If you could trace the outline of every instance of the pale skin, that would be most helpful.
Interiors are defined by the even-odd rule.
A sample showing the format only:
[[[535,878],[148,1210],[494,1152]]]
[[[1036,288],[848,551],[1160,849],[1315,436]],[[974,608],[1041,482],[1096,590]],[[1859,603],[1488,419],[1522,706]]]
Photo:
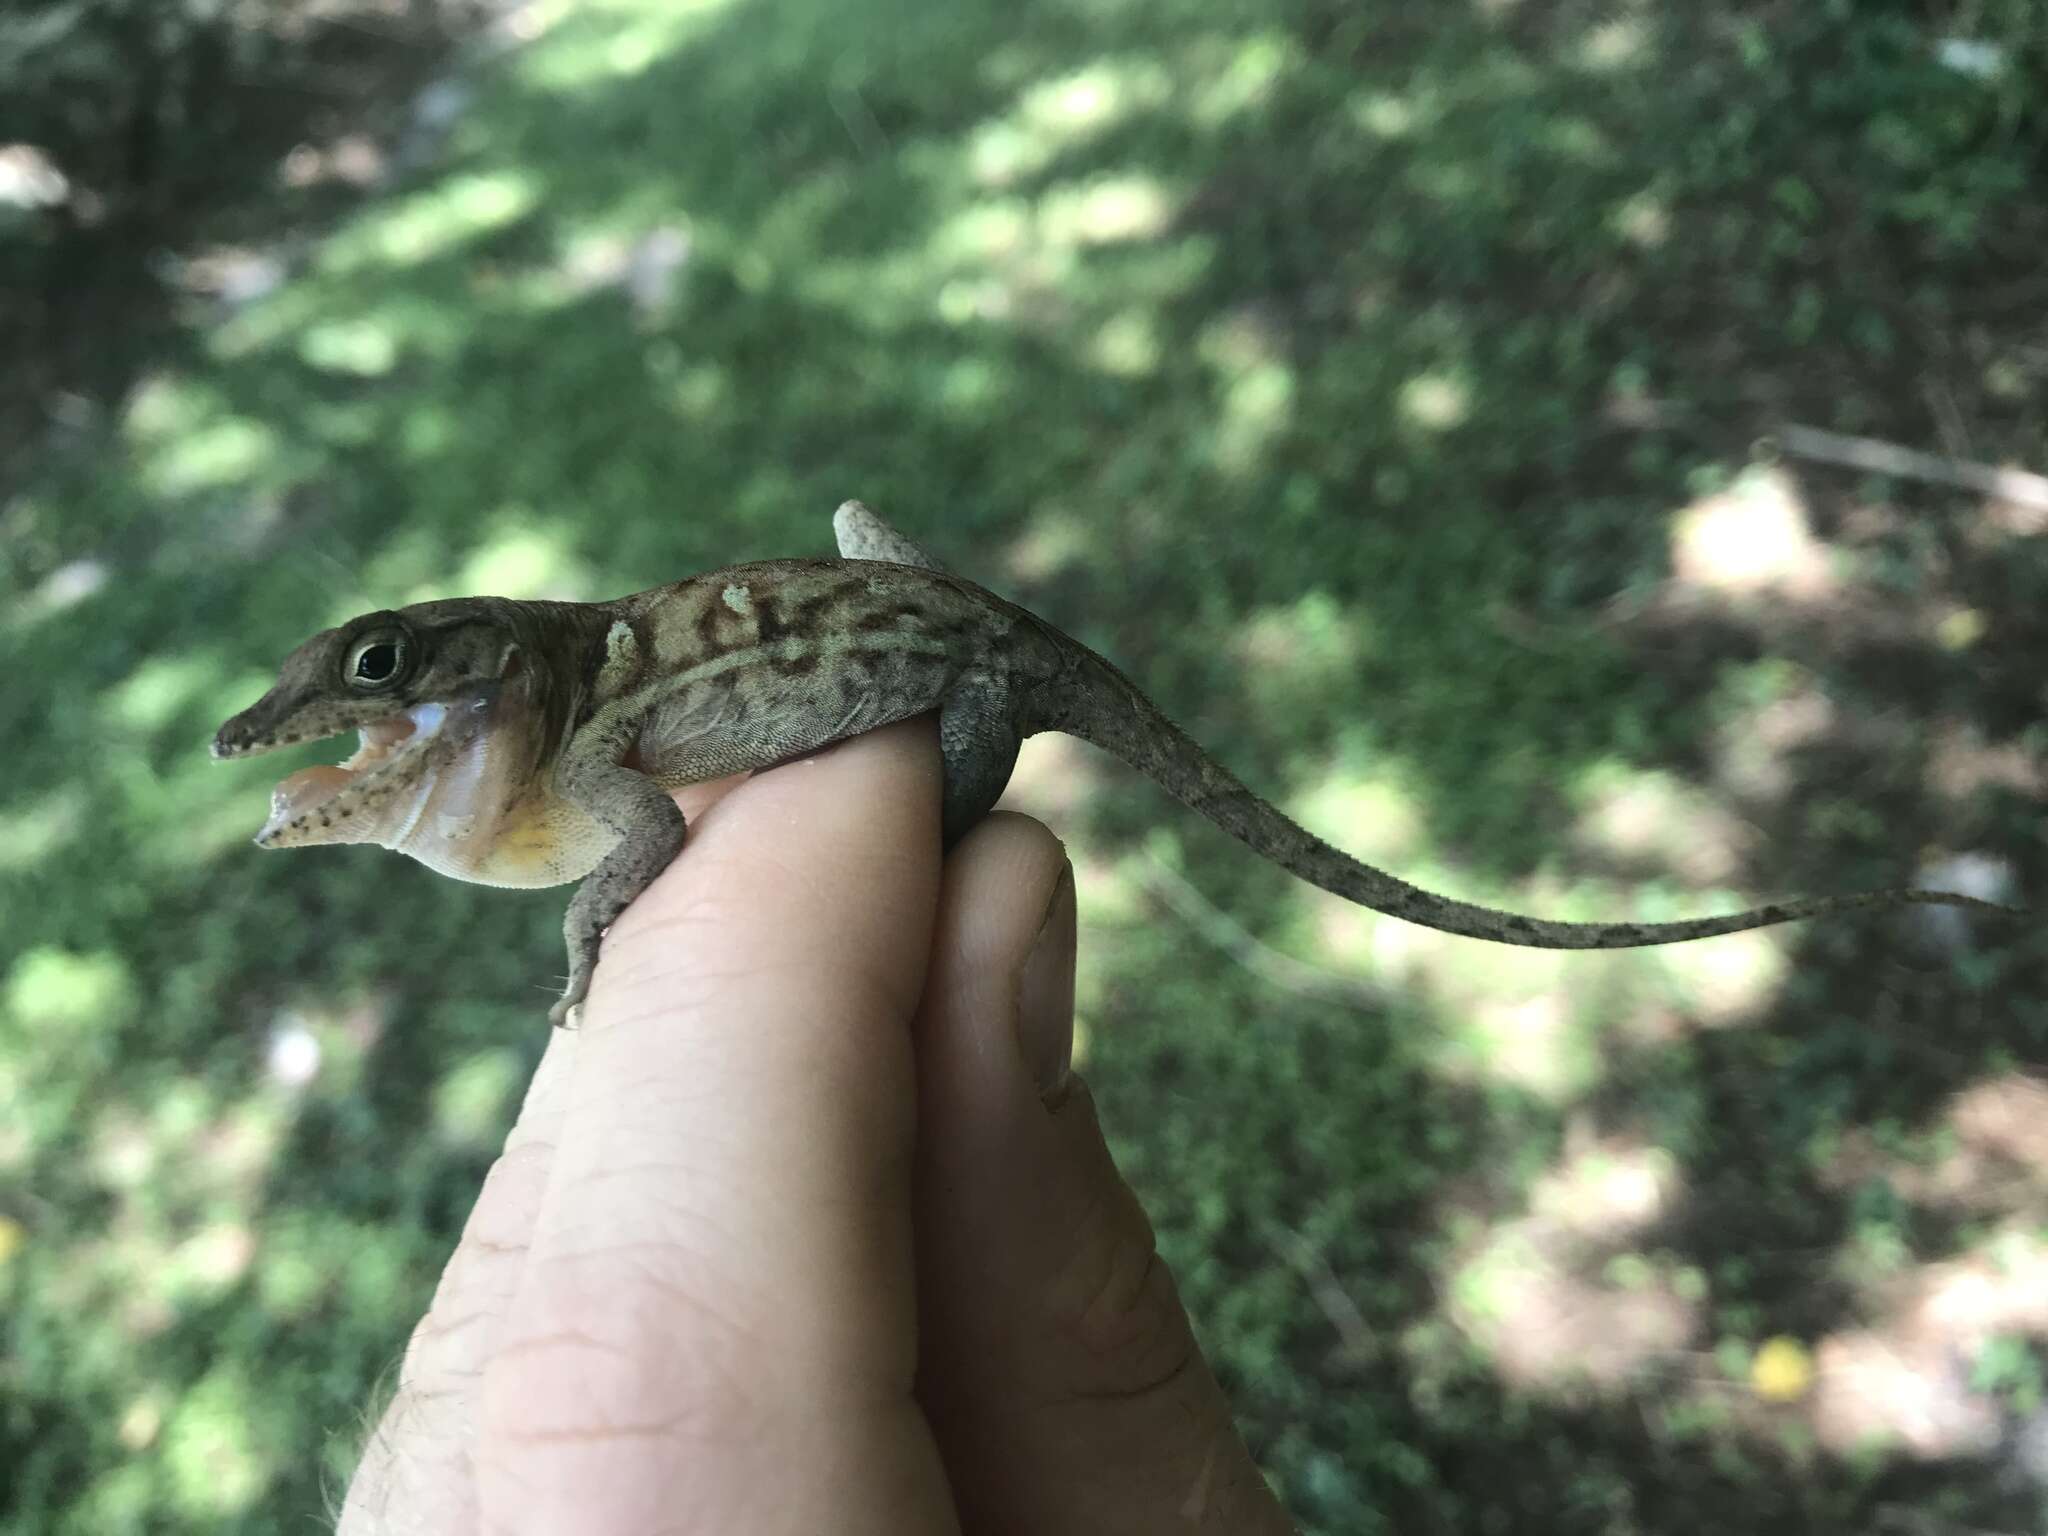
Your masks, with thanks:
[[[930,718],[891,727],[748,781],[712,805],[718,785],[681,794],[693,843],[612,928],[579,1031],[555,1031],[520,1116],[405,1358],[399,1392],[372,1435],[340,1519],[343,1536],[422,1532],[519,1536],[670,1536],[698,1532],[1088,1536],[1158,1532],[1277,1536],[1291,1528],[1238,1438],[1137,1204],[1109,1161],[1086,1090],[1066,1069],[1075,942],[1072,880],[1060,845],[1036,822],[996,815],[941,857],[941,760]]]

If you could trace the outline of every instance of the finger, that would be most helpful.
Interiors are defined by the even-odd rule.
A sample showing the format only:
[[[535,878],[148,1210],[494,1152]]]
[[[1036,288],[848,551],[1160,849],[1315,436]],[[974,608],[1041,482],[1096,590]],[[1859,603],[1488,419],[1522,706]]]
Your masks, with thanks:
[[[475,1482],[470,1473],[476,1438],[477,1389],[521,1273],[552,1157],[553,1137],[573,1063],[573,1037],[555,1030],[503,1153],[494,1163],[429,1308],[410,1338],[395,1394],[385,1407],[357,1465],[338,1526],[340,1536],[379,1536],[393,1528],[466,1532],[478,1529]]]
[[[915,1531],[945,1502],[936,1455],[909,1398],[916,1342],[907,1191],[915,1098],[907,1022],[921,991],[937,884],[938,760],[928,721],[877,733],[747,782],[694,824],[686,851],[621,917],[605,940],[563,1109],[558,1149],[500,1351],[485,1369],[483,1457],[476,1468],[485,1530],[863,1529],[838,1515],[885,1498],[896,1504],[888,1529]]]
[[[339,1525],[342,1536],[384,1531],[390,1511],[403,1510],[411,1529],[469,1531],[478,1525],[472,1462],[475,1450],[477,1391],[485,1364],[496,1352],[505,1315],[524,1268],[529,1243],[552,1169],[575,1062],[577,1032],[554,1030],[502,1152],[494,1161],[427,1312],[410,1336],[396,1390],[371,1431],[349,1489]],[[692,819],[741,781],[733,777],[686,790],[677,798]]]
[[[1086,1088],[1069,1074],[1075,946],[1074,884],[1061,847],[1043,827],[1020,817],[995,817],[967,837],[948,861],[924,1007],[917,1022],[921,1105],[917,1216],[925,1356],[919,1386],[950,1470],[964,1527],[986,1533],[1196,1532],[1283,1533],[1291,1529],[1234,1429],[1221,1391],[1201,1356],[1145,1215],[1110,1159]]]

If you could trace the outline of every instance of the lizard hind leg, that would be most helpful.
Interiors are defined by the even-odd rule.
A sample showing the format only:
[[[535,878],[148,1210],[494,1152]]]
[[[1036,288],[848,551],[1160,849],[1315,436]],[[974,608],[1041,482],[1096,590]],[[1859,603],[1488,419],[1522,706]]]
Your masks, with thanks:
[[[985,677],[969,676],[942,701],[939,714],[939,731],[944,770],[942,838],[949,849],[988,813],[1009,781],[1022,739],[1010,717],[1006,692]]]

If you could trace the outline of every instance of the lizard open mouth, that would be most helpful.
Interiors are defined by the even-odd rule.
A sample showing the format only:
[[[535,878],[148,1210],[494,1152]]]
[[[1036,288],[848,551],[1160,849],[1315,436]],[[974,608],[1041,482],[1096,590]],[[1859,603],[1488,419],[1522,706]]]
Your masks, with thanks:
[[[290,775],[273,787],[269,818],[256,837],[258,844],[267,844],[289,828],[302,828],[315,818],[324,826],[352,813],[350,792],[406,762],[436,735],[448,717],[446,704],[426,703],[358,727],[359,748],[340,764],[310,767]]]

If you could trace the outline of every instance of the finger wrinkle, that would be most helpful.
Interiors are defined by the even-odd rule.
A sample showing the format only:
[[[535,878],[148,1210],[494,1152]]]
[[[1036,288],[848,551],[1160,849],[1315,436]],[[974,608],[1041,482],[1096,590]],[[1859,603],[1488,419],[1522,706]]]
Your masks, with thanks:
[[[502,1316],[496,1309],[470,1309],[455,1313],[436,1308],[420,1321],[410,1336],[401,1367],[401,1380],[408,1388],[417,1388],[429,1381],[472,1378],[481,1373],[481,1352],[473,1342],[477,1331],[493,1329]]]
[[[744,1264],[731,1259],[738,1250],[729,1244],[686,1245],[654,1239],[609,1242],[586,1250],[539,1255],[533,1260],[518,1303],[514,1332],[523,1333],[522,1350],[535,1339],[601,1337],[614,1333],[628,1341],[640,1338],[649,1318],[658,1320],[658,1333],[672,1339],[688,1338],[695,1348],[719,1358],[746,1359],[767,1349],[773,1328],[759,1312],[763,1289],[743,1277]],[[726,1260],[715,1263],[705,1248],[715,1248]]]
[[[857,1002],[870,1017],[909,1018],[924,980],[922,963],[905,964],[900,930],[884,930],[866,938],[842,928],[844,914],[812,921],[772,903],[777,916],[772,925],[764,924],[759,906],[743,921],[728,924],[694,921],[685,914],[665,914],[612,951],[614,962],[606,994],[633,997],[659,990],[658,1011],[664,1027],[676,1007],[701,1007],[706,999],[728,995],[734,1003],[752,1003],[761,992],[780,997],[812,991],[842,1009]],[[606,1028],[616,1030],[625,1020],[607,1019]],[[848,997],[847,983],[857,981],[860,990]],[[615,1009],[592,1009],[599,1016]]]
[[[506,1347],[486,1370],[480,1397],[489,1438],[505,1444],[599,1441],[623,1426],[663,1425],[679,1447],[711,1448],[755,1443],[771,1415],[749,1347],[720,1327],[696,1332],[691,1318],[657,1334],[644,1332],[616,1341],[599,1337],[588,1328],[566,1327]]]

